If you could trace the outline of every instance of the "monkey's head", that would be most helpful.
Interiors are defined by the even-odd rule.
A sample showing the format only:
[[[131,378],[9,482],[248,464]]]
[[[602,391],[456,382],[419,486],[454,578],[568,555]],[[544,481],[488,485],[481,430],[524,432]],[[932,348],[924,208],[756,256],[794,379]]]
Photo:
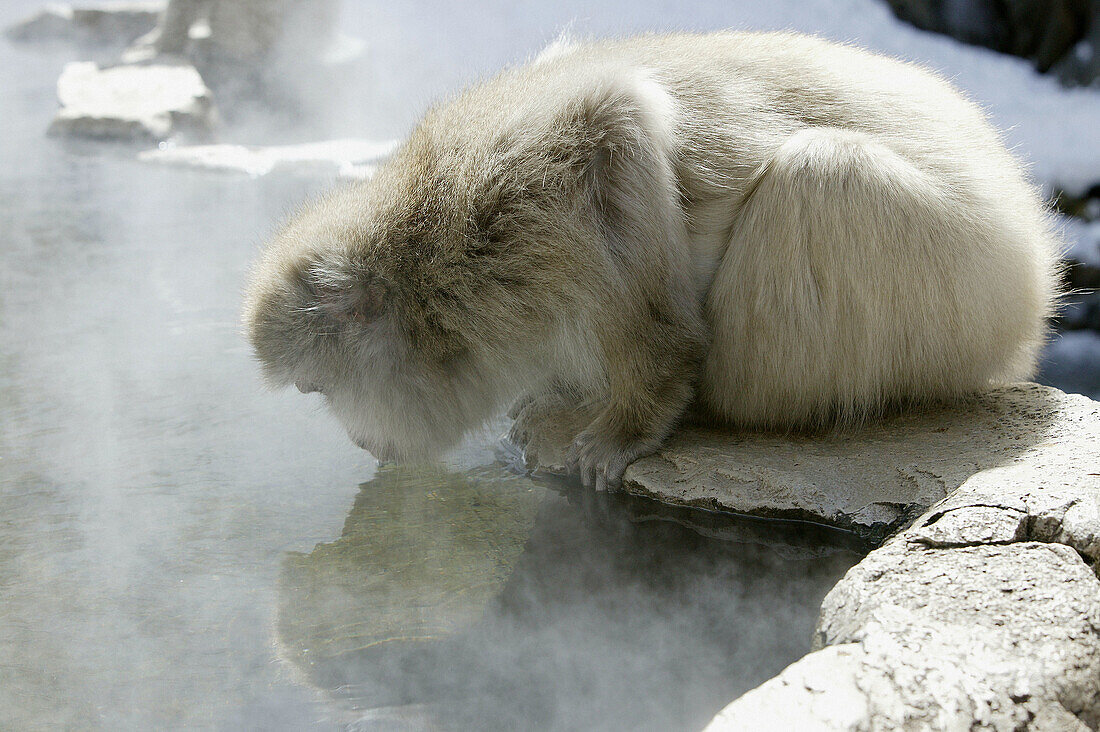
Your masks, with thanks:
[[[630,257],[609,257],[607,251],[644,234],[656,208],[638,195],[664,167],[635,164],[648,142],[638,136],[633,107],[611,86],[588,99],[569,101],[572,91],[562,83],[560,113],[544,115],[541,91],[519,112],[499,100],[516,96],[491,86],[430,114],[371,180],[330,194],[295,216],[278,234],[253,272],[245,309],[246,328],[269,382],[322,393],[355,442],[380,458],[403,460],[432,457],[456,443],[466,431],[494,417],[508,401],[565,373],[579,387],[605,379],[594,323],[633,300]]]
[[[466,431],[487,422],[519,391],[535,359],[523,351],[539,339],[535,317],[545,306],[522,289],[531,263],[515,261],[495,250],[469,201],[485,195],[471,196],[407,160],[396,159],[370,181],[330,194],[298,213],[275,236],[251,274],[244,314],[246,331],[268,381],[273,386],[297,385],[302,392],[319,392],[354,442],[380,459],[405,461],[431,458],[457,443]]]
[[[319,392],[355,443],[381,460],[428,459],[456,443],[467,429],[486,420],[499,405],[500,397],[485,373],[486,367],[447,307],[447,293],[437,291],[426,279],[421,267],[439,253],[437,244],[420,251],[414,237],[445,238],[446,232],[417,230],[379,214],[370,189],[358,188],[333,193],[301,212],[279,232],[254,269],[246,298],[244,317],[247,333],[269,383],[274,386],[296,385],[303,392]]]

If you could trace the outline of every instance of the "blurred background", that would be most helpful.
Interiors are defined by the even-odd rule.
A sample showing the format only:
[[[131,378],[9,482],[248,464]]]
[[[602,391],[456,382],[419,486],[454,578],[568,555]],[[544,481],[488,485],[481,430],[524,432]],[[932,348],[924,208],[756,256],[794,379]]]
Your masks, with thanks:
[[[582,38],[677,30],[795,30],[851,43],[936,68],[985,108],[1053,205],[1067,242],[1067,297],[1037,378],[1067,391],[1100,396],[1100,1],[1082,0],[727,0],[720,2],[375,2],[371,0],[181,0],[45,7],[35,0],[4,0],[0,10],[0,292],[0,728],[398,729],[457,728],[700,728],[720,707],[806,652],[820,599],[863,549],[837,537],[795,540],[767,531],[701,529],[651,520],[650,508],[584,504],[501,468],[497,423],[453,453],[442,467],[389,473],[352,445],[312,398],[264,392],[238,327],[240,296],[248,265],[280,219],[328,186],[368,176],[429,106],[504,67],[530,59],[563,33]],[[448,641],[414,653],[398,642],[417,634]],[[467,530],[472,524],[501,539],[483,547]],[[435,575],[409,567],[409,556],[431,564]]]

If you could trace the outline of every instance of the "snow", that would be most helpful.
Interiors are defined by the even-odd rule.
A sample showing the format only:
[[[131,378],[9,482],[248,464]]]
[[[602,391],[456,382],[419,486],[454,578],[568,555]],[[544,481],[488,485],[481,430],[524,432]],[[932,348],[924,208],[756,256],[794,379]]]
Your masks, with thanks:
[[[386,89],[381,101],[400,104],[402,89],[418,104],[405,120],[418,118],[425,100],[443,98],[471,81],[532,58],[565,31],[576,38],[617,36],[647,31],[743,29],[748,30],[794,30],[854,44],[925,65],[945,75],[987,110],[1011,147],[1030,164],[1034,178],[1048,188],[1061,187],[1078,193],[1100,179],[1100,92],[1094,89],[1064,89],[1056,79],[1038,74],[1028,61],[960,43],[949,37],[922,31],[896,19],[884,0],[727,0],[712,2],[672,3],[661,0],[612,1],[600,3],[578,0],[518,4],[511,0],[481,0],[469,4],[423,3],[384,3],[377,0],[345,2],[346,30],[366,39],[377,68],[373,83]]]
[[[188,125],[204,129],[209,128],[212,122],[210,93],[197,71],[192,66],[178,65],[119,66],[102,69],[94,62],[73,62],[65,66],[56,86],[61,108],[50,129],[51,133],[113,138],[136,139],[143,137],[163,139],[175,133],[179,127]]]
[[[332,172],[344,178],[368,178],[375,165],[389,155],[398,146],[398,141],[378,141],[358,139],[339,139],[303,144],[261,147],[227,144],[192,146],[175,146],[165,143],[157,149],[141,152],[139,160],[215,170],[243,172],[254,178],[276,171],[291,171],[321,173]]]

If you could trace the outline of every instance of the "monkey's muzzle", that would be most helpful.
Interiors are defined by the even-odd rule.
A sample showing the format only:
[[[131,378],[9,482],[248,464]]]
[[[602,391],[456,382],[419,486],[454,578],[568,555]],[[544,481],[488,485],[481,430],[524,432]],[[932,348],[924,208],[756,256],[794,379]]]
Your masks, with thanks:
[[[359,437],[349,431],[348,436],[354,444],[361,449],[370,453],[380,464],[393,463],[397,462],[396,456],[392,450],[381,446],[375,445],[364,438]]]
[[[307,394],[321,391],[320,387],[313,383],[303,379],[299,379],[294,382],[297,389],[303,394]]]

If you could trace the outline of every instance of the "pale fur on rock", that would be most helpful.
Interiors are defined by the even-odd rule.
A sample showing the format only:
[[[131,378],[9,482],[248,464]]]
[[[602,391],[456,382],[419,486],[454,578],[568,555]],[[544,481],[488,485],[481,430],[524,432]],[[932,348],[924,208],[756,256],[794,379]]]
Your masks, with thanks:
[[[254,271],[245,314],[251,340],[270,380],[322,391],[356,442],[383,458],[416,458],[439,452],[515,398],[513,438],[522,444],[582,409],[591,421],[573,443],[569,459],[588,485],[615,486],[629,462],[656,449],[692,405],[704,419],[749,428],[798,429],[856,422],[898,405],[947,400],[1032,373],[1056,292],[1058,246],[1045,206],[980,110],[938,77],[918,67],[809,37],[791,34],[720,33],[711,35],[656,35],[586,44],[560,43],[530,65],[506,71],[430,111],[404,145],[373,179],[329,194],[287,222]]]

